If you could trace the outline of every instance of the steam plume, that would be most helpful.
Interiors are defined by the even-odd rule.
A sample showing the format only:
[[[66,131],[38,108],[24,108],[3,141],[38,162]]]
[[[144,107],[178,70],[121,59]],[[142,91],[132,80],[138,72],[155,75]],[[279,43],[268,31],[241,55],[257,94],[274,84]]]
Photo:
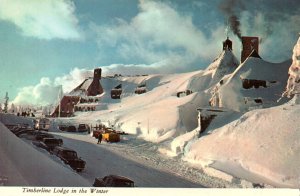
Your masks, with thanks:
[[[240,24],[239,13],[245,9],[245,8],[242,2],[238,0],[224,0],[220,3],[219,7],[221,11],[225,14],[226,18],[228,18],[228,22],[227,24],[230,28],[233,33],[240,39],[241,39],[241,33]]]

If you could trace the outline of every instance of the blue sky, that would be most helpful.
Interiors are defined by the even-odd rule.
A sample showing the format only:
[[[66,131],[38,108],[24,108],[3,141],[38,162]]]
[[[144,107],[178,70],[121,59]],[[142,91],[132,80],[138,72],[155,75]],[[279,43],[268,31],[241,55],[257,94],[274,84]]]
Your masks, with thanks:
[[[282,1],[278,0],[254,0],[250,2],[235,0],[188,0],[157,1],[143,0],[33,0],[0,0],[0,97],[4,97],[7,90],[11,99],[18,104],[47,104],[54,101],[59,85],[63,85],[64,92],[69,91],[81,82],[96,67],[102,67],[105,74],[122,73],[167,73],[186,72],[206,68],[221,51],[221,43],[226,37],[225,31],[227,18],[231,14],[237,15],[241,23],[240,30],[243,35],[261,36],[260,54],[266,60],[273,62],[283,61],[291,57],[293,46],[296,42],[300,30],[299,3],[295,0]],[[237,38],[230,30],[229,35],[233,41],[235,54],[239,59],[240,43]]]

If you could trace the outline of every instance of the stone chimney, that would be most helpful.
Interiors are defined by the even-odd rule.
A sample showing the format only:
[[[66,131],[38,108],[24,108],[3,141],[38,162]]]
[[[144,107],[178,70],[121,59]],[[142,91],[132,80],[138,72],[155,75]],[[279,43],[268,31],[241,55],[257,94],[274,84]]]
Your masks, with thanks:
[[[98,80],[102,79],[101,78],[102,69],[101,68],[98,68],[94,69],[94,79]]]
[[[242,36],[242,46],[241,59],[241,63],[243,63],[249,56],[253,51],[254,49],[259,55],[259,38],[257,37]]]

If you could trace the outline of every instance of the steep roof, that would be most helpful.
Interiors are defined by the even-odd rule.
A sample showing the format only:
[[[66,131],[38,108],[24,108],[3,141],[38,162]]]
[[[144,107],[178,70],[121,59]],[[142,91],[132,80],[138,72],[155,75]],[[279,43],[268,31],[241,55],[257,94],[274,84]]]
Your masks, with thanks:
[[[74,96],[95,96],[99,95],[103,93],[103,89],[100,83],[99,79],[93,78],[90,78],[86,79],[78,86],[72,90],[69,94],[69,95]]]
[[[261,58],[255,49],[254,49],[248,57],[249,59],[249,57],[260,58],[261,60]]]
[[[214,62],[209,65],[205,71],[208,72],[212,72],[212,79],[211,84],[219,82],[224,76],[233,72],[238,67],[239,63],[239,62],[231,50],[226,49],[222,51],[222,52],[214,61]]]

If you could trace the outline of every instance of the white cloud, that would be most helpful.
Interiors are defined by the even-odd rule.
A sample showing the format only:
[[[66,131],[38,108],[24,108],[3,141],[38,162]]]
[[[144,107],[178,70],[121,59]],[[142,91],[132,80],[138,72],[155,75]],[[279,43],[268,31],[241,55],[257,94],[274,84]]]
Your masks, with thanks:
[[[4,0],[0,0],[0,20],[8,21],[13,23],[22,30],[23,35],[28,36],[36,37],[40,39],[47,39],[47,40],[55,38],[66,39],[80,39],[81,35],[78,29],[78,21],[74,13],[75,9],[75,5],[69,0]]]
[[[58,91],[60,87],[55,85],[51,82],[49,78],[44,77],[43,79],[42,77],[38,85],[24,87],[20,89],[16,97],[12,102],[15,104],[20,105],[47,105],[52,103],[57,99]]]
[[[208,37],[202,31],[193,24],[191,15],[178,13],[170,4],[156,1],[140,1],[139,6],[140,12],[129,22],[120,19],[116,19],[114,24],[105,26],[101,26],[94,24],[90,25],[91,29],[97,33],[97,42],[100,50],[106,47],[107,45],[115,48],[116,54],[126,59],[138,59],[142,62],[149,64],[166,60],[175,59],[181,59],[179,63],[186,63],[181,65],[182,67],[198,58],[209,60],[217,56],[221,48],[219,38],[224,39],[224,31],[219,29],[224,29],[223,24],[217,24]],[[218,35],[222,32],[222,36]]]
[[[53,81],[46,77],[41,78],[39,83],[35,85],[29,86],[24,87],[20,89],[16,97],[12,102],[17,105],[44,105],[55,104],[58,100],[59,92],[62,86],[63,92],[68,93],[81,83],[83,82],[85,78],[92,76],[93,70],[90,70],[75,68],[69,73],[60,77],[56,77]]]

